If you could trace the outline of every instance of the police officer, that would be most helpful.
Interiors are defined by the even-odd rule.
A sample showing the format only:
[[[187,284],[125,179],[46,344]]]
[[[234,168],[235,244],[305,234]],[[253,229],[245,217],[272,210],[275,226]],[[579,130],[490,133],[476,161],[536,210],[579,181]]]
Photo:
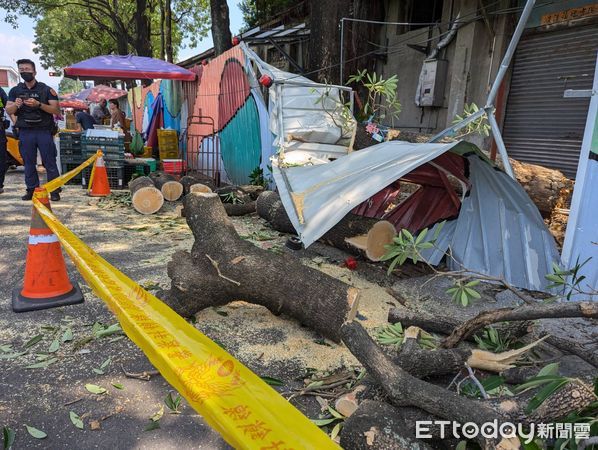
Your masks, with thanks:
[[[36,72],[35,63],[28,59],[19,59],[17,63],[20,74],[24,82],[17,85],[10,90],[6,110],[9,114],[15,114],[17,118],[16,126],[19,130],[20,151],[25,167],[25,180],[27,191],[21,200],[31,200],[35,188],[39,186],[39,180],[36,166],[38,149],[41,156],[42,162],[46,170],[47,180],[49,181],[59,176],[59,172],[56,163],[56,148],[54,144],[52,134],[55,128],[53,114],[60,115],[60,110],[57,94],[53,89],[35,79]],[[51,195],[51,201],[61,200],[58,191],[53,191]]]
[[[0,90],[0,195],[4,192],[3,186],[4,186],[5,175],[7,167],[6,168],[7,150],[7,140],[5,132],[5,129],[8,128],[8,121],[5,120],[5,108],[7,104],[8,100],[7,94],[5,92],[1,87]]]

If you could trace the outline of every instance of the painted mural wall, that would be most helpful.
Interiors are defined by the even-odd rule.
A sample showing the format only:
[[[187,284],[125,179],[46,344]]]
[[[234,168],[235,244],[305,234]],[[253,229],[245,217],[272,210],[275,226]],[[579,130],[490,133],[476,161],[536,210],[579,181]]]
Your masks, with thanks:
[[[268,127],[268,113],[249,61],[240,47],[235,47],[194,70],[199,76],[195,84],[166,80],[157,81],[147,87],[136,87],[128,92],[128,108],[135,129],[148,139],[156,127],[153,117],[157,110],[156,105],[161,105],[161,116],[158,120],[157,127],[174,129],[179,133],[183,158],[187,160],[190,168],[211,174],[217,169],[220,173],[220,180],[244,185],[250,182],[249,175],[260,166],[266,173],[269,157],[273,154],[272,137]],[[218,153],[216,162],[212,153]]]

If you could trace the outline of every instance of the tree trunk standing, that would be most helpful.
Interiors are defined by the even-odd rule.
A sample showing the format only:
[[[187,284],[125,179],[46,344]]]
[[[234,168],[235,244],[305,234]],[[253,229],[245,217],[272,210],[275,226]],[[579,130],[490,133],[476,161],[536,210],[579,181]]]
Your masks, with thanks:
[[[160,16],[160,59],[165,60],[166,56],[165,43],[165,36],[166,32],[165,25],[165,13],[164,0],[159,0]]]
[[[313,80],[336,84],[340,82],[339,66],[340,62],[340,18],[351,15],[351,0],[310,0],[310,28],[309,51],[309,72],[318,71],[309,75]]]
[[[226,0],[210,0],[211,14],[211,18],[212,22],[211,27],[212,34],[215,53],[216,57],[232,47],[232,36],[230,30],[229,10]]]
[[[363,22],[345,22],[344,59],[346,61],[344,69],[344,80],[340,80],[343,85],[351,75],[356,74],[358,70],[366,69],[370,72],[374,71],[378,60],[375,54],[370,53],[377,49],[374,44],[379,42],[383,25]],[[375,21],[383,21],[385,16],[384,2],[380,0],[353,0],[353,18],[363,19]],[[358,93],[362,99],[365,98],[365,88],[360,88]],[[346,12],[345,16],[349,16]]]
[[[172,7],[171,0],[165,0],[165,37],[166,53],[166,57],[168,62],[174,62],[173,52],[172,37]]]
[[[149,12],[147,0],[136,0],[136,10],[135,14],[136,34],[134,39],[136,54],[140,56],[152,57],[151,34],[151,25],[148,13]]]

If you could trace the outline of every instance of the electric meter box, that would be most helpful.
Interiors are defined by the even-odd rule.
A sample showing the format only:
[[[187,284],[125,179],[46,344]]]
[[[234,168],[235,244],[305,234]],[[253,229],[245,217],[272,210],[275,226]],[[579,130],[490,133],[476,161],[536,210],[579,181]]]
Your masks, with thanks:
[[[448,62],[447,60],[427,60],[423,62],[422,73],[422,80],[420,88],[420,106],[431,107],[442,107],[444,103],[444,94]]]

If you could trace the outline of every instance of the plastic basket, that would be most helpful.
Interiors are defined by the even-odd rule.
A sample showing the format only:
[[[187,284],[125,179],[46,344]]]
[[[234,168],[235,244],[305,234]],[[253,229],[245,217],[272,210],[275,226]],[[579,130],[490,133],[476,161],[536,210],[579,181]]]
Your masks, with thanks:
[[[159,129],[157,131],[158,139],[159,155],[161,160],[170,159],[174,159],[178,158],[179,154],[178,141],[178,136],[176,130],[165,130]]]
[[[59,144],[60,152],[61,156],[76,155],[82,155],[81,137],[81,133],[75,132],[74,133],[68,132],[59,132]]]
[[[61,174],[64,174],[71,170],[72,170],[78,167],[81,163],[79,162],[68,162],[62,159],[61,160]],[[81,172],[78,174],[66,183],[68,185],[79,185],[81,182],[82,174]]]

